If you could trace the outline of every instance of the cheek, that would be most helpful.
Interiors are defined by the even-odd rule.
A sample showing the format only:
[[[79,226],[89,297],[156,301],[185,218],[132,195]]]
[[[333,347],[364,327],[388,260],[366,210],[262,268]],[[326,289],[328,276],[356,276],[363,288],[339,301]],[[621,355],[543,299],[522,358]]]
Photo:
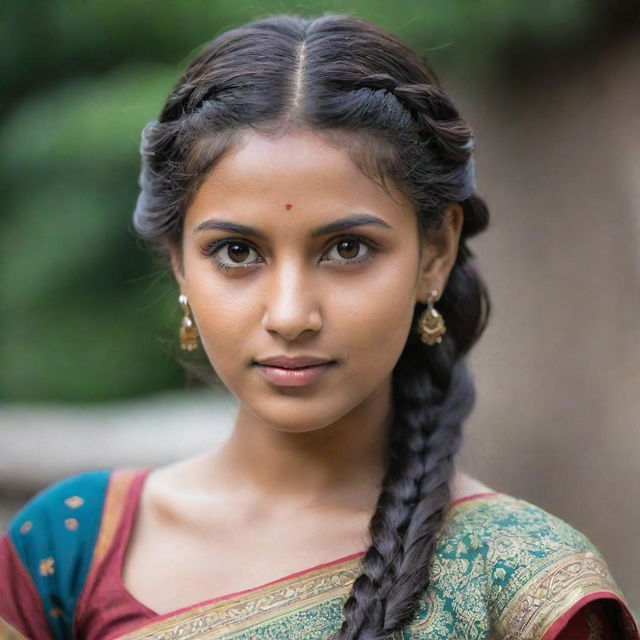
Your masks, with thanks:
[[[214,290],[210,289],[198,297],[198,304],[193,310],[193,314],[200,333],[201,341],[212,364],[224,367],[227,362],[233,362],[235,367],[243,363],[248,358],[246,344],[259,325],[259,319],[254,316],[255,304],[239,295],[219,294]]]
[[[363,371],[379,371],[383,369],[393,369],[404,348],[409,332],[413,330],[412,323],[415,306],[415,276],[418,260],[406,255],[402,258],[386,264],[374,273],[372,277],[362,279],[357,287],[346,287],[334,296],[335,320],[334,329],[341,333],[347,349],[353,358],[357,358],[357,368]]]
[[[234,362],[236,367],[247,359],[246,346],[247,338],[255,331],[257,319],[253,317],[257,306],[247,295],[246,291],[221,277],[216,267],[203,261],[196,260],[185,269],[187,276],[187,287],[191,303],[192,314],[199,331],[202,345],[210,361],[219,375],[227,368],[229,362]]]
[[[363,371],[391,370],[404,349],[411,326],[415,302],[411,291],[404,282],[393,288],[380,287],[365,297],[360,299],[360,304],[351,307],[345,317],[345,326],[349,326],[348,348],[352,355],[357,354],[357,367]]]

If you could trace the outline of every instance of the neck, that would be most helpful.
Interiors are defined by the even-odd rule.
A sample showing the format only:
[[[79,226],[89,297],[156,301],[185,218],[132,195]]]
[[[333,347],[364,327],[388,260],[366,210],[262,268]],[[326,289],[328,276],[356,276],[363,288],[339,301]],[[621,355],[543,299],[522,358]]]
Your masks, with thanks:
[[[252,496],[268,500],[281,500],[293,503],[320,504],[370,510],[377,500],[385,470],[385,459],[388,434],[392,421],[390,384],[337,422],[306,432],[283,431],[261,422],[256,416],[241,406],[232,434],[223,447],[214,453],[210,468],[217,482],[221,482],[232,491],[249,492]]]

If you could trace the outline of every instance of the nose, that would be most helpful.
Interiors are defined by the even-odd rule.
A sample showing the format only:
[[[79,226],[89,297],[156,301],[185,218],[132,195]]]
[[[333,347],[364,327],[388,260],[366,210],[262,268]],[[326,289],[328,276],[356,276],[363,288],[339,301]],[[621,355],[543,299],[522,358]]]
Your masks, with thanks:
[[[268,285],[265,290],[265,309],[262,325],[265,330],[279,334],[289,341],[295,340],[307,332],[318,332],[322,326],[322,319],[319,307],[318,290],[309,274],[305,272],[303,267],[291,260],[278,266],[272,266]]]

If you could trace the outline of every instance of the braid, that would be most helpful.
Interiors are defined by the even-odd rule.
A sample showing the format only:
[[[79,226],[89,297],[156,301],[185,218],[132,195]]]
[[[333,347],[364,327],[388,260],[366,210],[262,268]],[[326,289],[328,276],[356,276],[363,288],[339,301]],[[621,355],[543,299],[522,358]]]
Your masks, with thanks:
[[[370,640],[382,632],[384,638],[410,620],[418,599],[428,582],[428,570],[435,546],[435,535],[441,523],[449,498],[449,482],[453,471],[452,460],[459,447],[461,432],[460,414],[468,408],[468,404],[455,404],[458,398],[470,403],[469,385],[462,360],[458,360],[452,371],[452,388],[441,405],[431,405],[425,410],[424,399],[433,392],[427,367],[417,377],[415,370],[408,376],[397,374],[394,395],[397,416],[394,425],[394,435],[390,444],[390,461],[377,508],[370,525],[372,544],[362,560],[362,573],[354,582],[352,594],[345,604],[344,635],[339,638],[357,638]]]
[[[361,562],[361,570],[343,607],[344,621],[334,640],[384,640],[410,622],[422,594],[429,584],[430,567],[435,551],[438,531],[442,525],[451,499],[450,485],[454,472],[454,459],[462,441],[462,425],[475,404],[475,390],[464,356],[484,330],[489,312],[489,297],[483,282],[469,261],[473,255],[465,243],[465,237],[484,229],[488,222],[488,211],[480,198],[472,194],[465,202],[465,221],[460,248],[441,303],[448,323],[447,337],[435,348],[424,345],[414,334],[410,335],[393,375],[394,423],[389,437],[387,469],[376,508],[369,525],[371,544]],[[389,74],[374,74],[360,79],[359,87],[387,91],[401,100],[431,144],[435,144],[446,162],[470,161],[472,134],[441,89],[432,85],[400,85]],[[421,310],[415,309],[413,327]]]
[[[472,409],[475,401],[474,387],[462,353],[469,345],[457,346],[451,337],[459,327],[449,322],[447,336],[435,349],[423,344],[415,334],[411,335],[394,371],[394,422],[389,441],[387,470],[378,502],[369,527],[371,545],[361,561],[361,571],[344,606],[344,622],[334,640],[370,640],[386,638],[409,622],[422,594],[429,584],[429,569],[435,550],[437,532],[442,524],[450,501],[450,484],[454,471],[454,458],[461,444],[463,422]],[[457,285],[467,284],[467,295],[459,304],[481,305],[480,297],[486,293],[472,266],[466,263],[466,269],[455,266]]]
[[[402,84],[388,74],[378,73],[357,79],[356,86],[378,89],[383,89],[394,95],[410,112],[416,120],[421,133],[430,137],[435,144],[439,145],[441,152],[453,161],[464,161],[468,159],[472,143],[472,135],[468,126],[442,89],[436,85],[423,83]],[[461,145],[461,140],[466,142]]]

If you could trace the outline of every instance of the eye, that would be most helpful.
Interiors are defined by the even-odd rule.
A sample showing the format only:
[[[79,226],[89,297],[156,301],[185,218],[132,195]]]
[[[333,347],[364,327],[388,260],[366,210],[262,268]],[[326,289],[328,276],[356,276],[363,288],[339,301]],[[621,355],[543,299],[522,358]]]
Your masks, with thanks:
[[[225,270],[239,270],[243,272],[265,261],[257,253],[257,251],[246,242],[238,239],[223,239],[212,242],[204,248],[203,254],[212,259],[218,268]],[[336,262],[348,266],[363,262],[373,257],[376,247],[374,242],[359,236],[343,236],[331,245],[331,250],[325,254],[329,256],[333,253],[338,257],[323,261],[332,263]],[[245,261],[253,251],[257,256],[256,260],[247,262]],[[366,247],[365,251],[361,250]]]
[[[350,264],[359,263],[373,257],[373,249],[372,242],[365,239],[359,236],[347,236],[340,238],[332,247],[334,248],[325,255],[333,254],[338,256],[337,260],[330,260],[331,262],[335,261]]]
[[[256,250],[244,241],[236,240],[230,240],[220,240],[212,242],[206,247],[204,252],[208,257],[212,258],[218,267],[222,269],[240,269],[244,270],[249,267],[254,265],[253,263],[243,262],[252,251],[257,254]],[[230,260],[222,260],[217,256],[221,254],[224,256],[225,252]],[[261,257],[258,262],[263,261]]]

